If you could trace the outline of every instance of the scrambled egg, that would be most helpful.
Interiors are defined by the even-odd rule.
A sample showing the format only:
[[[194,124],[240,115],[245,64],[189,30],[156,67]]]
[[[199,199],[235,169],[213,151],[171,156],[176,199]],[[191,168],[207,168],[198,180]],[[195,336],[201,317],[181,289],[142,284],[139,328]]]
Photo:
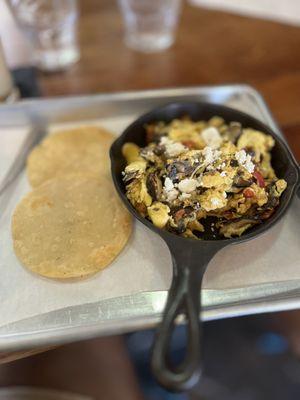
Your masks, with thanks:
[[[186,118],[181,120],[176,119],[167,124],[163,122],[153,123],[146,127],[147,146],[141,149],[135,143],[126,143],[123,147],[122,151],[127,163],[123,176],[128,199],[141,215],[147,218],[157,227],[187,237],[200,239],[207,229],[212,236],[220,235],[225,237],[240,236],[248,229],[270,217],[279,203],[279,199],[287,185],[285,181],[277,178],[271,164],[271,152],[274,145],[274,138],[256,130],[244,128],[237,122],[226,123],[222,118],[216,116],[207,121],[194,122]]]
[[[169,215],[170,209],[167,205],[160,202],[155,202],[149,207],[147,209],[150,220],[152,221],[154,225],[160,228],[164,228],[167,223],[169,219]]]

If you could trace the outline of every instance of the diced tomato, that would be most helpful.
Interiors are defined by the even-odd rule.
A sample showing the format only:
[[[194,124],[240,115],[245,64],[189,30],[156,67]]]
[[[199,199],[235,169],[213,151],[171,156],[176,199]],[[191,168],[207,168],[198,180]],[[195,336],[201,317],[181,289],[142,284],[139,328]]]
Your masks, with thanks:
[[[155,126],[150,124],[146,126],[146,139],[147,143],[151,143],[153,141],[155,132]]]
[[[265,182],[263,177],[259,171],[257,170],[255,170],[253,174],[254,178],[255,178],[257,183],[259,187],[264,188],[265,186]]]
[[[182,141],[182,144],[190,149],[195,149],[196,145],[194,141],[190,140],[185,140],[187,141]]]
[[[253,189],[251,188],[247,188],[243,190],[243,194],[245,198],[253,198],[255,195],[255,193]]]
[[[175,214],[175,218],[176,222],[183,218],[184,214],[185,214],[185,210],[183,209],[178,210]]]

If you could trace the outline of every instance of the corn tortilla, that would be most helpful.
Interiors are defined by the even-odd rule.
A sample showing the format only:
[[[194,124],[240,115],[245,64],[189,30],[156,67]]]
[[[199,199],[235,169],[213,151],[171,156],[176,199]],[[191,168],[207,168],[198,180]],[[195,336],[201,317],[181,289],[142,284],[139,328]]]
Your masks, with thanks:
[[[62,279],[71,278],[81,278],[94,274],[109,265],[121,251],[125,245],[131,233],[131,218],[119,200],[112,184],[106,177],[96,177],[81,175],[65,175],[48,181],[34,190],[23,198],[16,208],[12,220],[12,233],[15,253],[21,262],[30,270],[45,277]]]
[[[85,173],[97,176],[105,174],[108,175],[110,166],[109,155],[109,149],[114,137],[111,133],[99,127],[92,126],[83,127],[61,131],[47,137],[37,146],[31,152],[27,160],[27,172],[29,181],[32,186],[36,187],[55,177],[75,173]]]

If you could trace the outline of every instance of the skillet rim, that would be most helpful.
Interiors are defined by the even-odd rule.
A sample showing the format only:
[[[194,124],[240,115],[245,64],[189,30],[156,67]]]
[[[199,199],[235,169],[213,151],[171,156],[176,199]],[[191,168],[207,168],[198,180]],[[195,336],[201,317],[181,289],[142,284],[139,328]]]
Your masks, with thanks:
[[[181,241],[188,242],[192,245],[207,244],[213,244],[223,247],[229,244],[242,243],[260,236],[273,227],[281,220],[287,211],[291,204],[297,189],[300,184],[299,179],[300,179],[299,168],[294,156],[286,142],[280,137],[268,126],[256,118],[242,111],[223,105],[215,103],[198,101],[186,101],[182,102],[170,102],[156,107],[141,115],[129,124],[112,144],[110,148],[111,173],[114,185],[123,203],[133,216],[150,229],[161,236],[168,243],[176,241]],[[202,239],[198,240],[191,238],[186,238],[171,232],[156,227],[149,221],[145,218],[141,216],[128,200],[123,189],[119,183],[119,178],[115,170],[117,161],[114,153],[120,148],[126,137],[136,125],[140,125],[143,120],[153,116],[159,112],[168,112],[170,108],[178,108],[178,114],[180,114],[180,108],[190,106],[200,106],[214,109],[215,115],[219,115],[217,109],[232,113],[238,117],[232,120],[238,121],[243,118],[249,119],[253,124],[260,125],[261,131],[270,135],[274,138],[275,142],[279,145],[281,152],[285,152],[286,157],[293,170],[294,180],[290,188],[289,197],[284,200],[284,203],[279,204],[280,209],[276,210],[273,217],[260,224],[248,233],[243,234],[239,237],[211,239]],[[247,127],[251,128],[251,124]]]

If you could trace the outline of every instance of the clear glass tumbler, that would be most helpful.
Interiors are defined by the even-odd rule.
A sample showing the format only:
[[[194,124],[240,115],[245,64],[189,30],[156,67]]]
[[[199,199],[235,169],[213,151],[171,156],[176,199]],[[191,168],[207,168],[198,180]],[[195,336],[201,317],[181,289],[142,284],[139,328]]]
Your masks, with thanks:
[[[181,0],[119,0],[119,4],[122,12],[125,26],[125,42],[129,47],[142,52],[154,52],[163,50],[169,47],[173,44],[181,6]]]
[[[12,12],[21,28],[28,38],[32,47],[36,65],[41,69],[47,71],[53,71],[65,69],[79,60],[80,54],[77,39],[77,31],[78,9],[77,0],[9,0]]]

